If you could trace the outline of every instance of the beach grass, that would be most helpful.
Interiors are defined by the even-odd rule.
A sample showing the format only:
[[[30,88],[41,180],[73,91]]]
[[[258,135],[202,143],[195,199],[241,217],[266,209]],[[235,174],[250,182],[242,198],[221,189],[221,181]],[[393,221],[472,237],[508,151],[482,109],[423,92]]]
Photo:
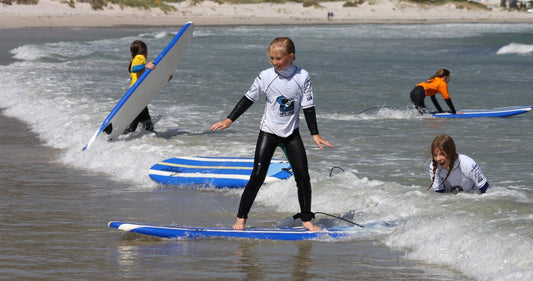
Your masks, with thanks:
[[[457,9],[483,10],[489,10],[491,9],[480,3],[472,1],[466,0],[403,0],[407,2],[415,3],[426,6],[430,6],[435,5],[435,6],[449,4],[454,4]]]
[[[122,8],[125,7],[129,7],[147,10],[154,8],[158,8],[166,13],[169,12],[176,11],[176,8],[168,3],[179,3],[187,1],[185,0],[61,0],[61,2],[72,8],[75,8],[76,3],[89,3],[94,10],[102,10],[110,4],[115,4]],[[435,5],[454,4],[459,9],[486,10],[490,9],[481,3],[479,3],[467,0],[402,0],[407,2],[414,3],[427,7]],[[270,3],[274,3],[281,4],[289,2],[298,3],[302,3],[303,7],[321,7],[319,2],[335,2],[335,0],[255,0],[212,0],[216,3],[223,4],[247,4]],[[33,5],[37,4],[40,0],[0,0],[1,3],[8,4],[14,4]],[[365,0],[349,0],[344,3],[343,7],[356,7],[368,1]],[[194,5],[202,2],[205,0],[191,0]]]

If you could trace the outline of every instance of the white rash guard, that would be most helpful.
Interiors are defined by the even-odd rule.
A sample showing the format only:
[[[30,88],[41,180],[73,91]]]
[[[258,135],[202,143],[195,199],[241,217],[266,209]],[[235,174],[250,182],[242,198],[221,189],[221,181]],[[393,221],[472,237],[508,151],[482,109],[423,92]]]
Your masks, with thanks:
[[[446,177],[448,170],[437,167],[435,180],[434,181],[432,187],[435,191],[442,192],[450,192],[460,187],[465,192],[470,193],[474,193],[474,187],[477,187],[478,190],[485,186],[487,180],[482,171],[475,161],[471,158],[462,154],[458,154],[458,157],[454,164],[453,169],[443,185],[442,182]],[[433,177],[433,160],[430,164],[429,170],[431,180]]]
[[[309,75],[307,71],[292,65],[278,73],[273,67],[262,71],[257,77],[245,95],[249,99],[254,102],[258,100],[263,93],[266,98],[265,111],[260,126],[262,131],[282,137],[287,137],[291,135],[295,129],[299,127],[299,113],[301,108],[304,109],[314,107],[313,91]]]

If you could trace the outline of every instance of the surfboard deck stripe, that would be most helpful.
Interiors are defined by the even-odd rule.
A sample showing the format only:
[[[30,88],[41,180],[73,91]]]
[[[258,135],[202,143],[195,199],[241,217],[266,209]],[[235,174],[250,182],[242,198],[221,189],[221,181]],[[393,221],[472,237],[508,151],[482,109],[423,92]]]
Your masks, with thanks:
[[[109,221],[108,227],[118,229],[123,231],[136,233],[163,238],[172,239],[193,239],[216,238],[243,238],[252,239],[275,240],[293,241],[302,240],[331,239],[337,239],[346,237],[361,230],[357,227],[342,227],[330,228],[315,232],[308,231],[301,227],[273,228],[272,229],[254,228],[250,228],[243,230],[234,230],[230,228],[202,227],[170,226],[160,226],[113,221]]]
[[[193,185],[206,187],[209,186],[217,188],[241,188],[245,186],[248,181],[253,169],[253,158],[225,157],[203,157],[187,156],[167,159],[159,162],[151,167],[149,173],[150,177],[155,181],[162,184],[173,185]],[[270,164],[265,183],[270,183],[289,178],[292,174],[290,164],[284,161],[273,159]]]
[[[533,109],[533,106],[514,106],[510,107],[506,107],[490,109],[468,110],[460,110],[463,114],[439,113],[432,113],[433,116],[441,118],[465,118],[488,117],[508,117],[529,112]]]

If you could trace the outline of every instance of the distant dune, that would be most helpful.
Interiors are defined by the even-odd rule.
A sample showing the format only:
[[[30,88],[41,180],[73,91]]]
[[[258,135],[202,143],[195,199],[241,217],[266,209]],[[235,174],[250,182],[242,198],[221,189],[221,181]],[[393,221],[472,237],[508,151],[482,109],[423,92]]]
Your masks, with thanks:
[[[173,10],[166,12],[158,8],[148,9],[140,9],[115,5],[109,5],[100,10],[92,9],[89,3],[75,3],[74,7],[69,6],[66,1],[54,0],[41,0],[35,5],[5,4],[7,0],[3,0],[0,9],[0,28],[39,27],[87,27],[134,26],[170,26],[181,25],[191,20],[197,25],[235,25],[326,24],[389,23],[443,23],[456,22],[511,23],[533,23],[533,13],[498,8],[488,9],[479,8],[466,2],[451,2],[440,5],[418,4],[413,2],[398,0],[370,0],[357,4],[345,1],[329,2],[320,2],[306,7],[301,3],[290,2],[281,4],[269,3],[245,4],[221,4],[211,1],[203,1],[196,4],[190,0],[180,3],[167,3]],[[331,12],[333,17],[327,17]]]

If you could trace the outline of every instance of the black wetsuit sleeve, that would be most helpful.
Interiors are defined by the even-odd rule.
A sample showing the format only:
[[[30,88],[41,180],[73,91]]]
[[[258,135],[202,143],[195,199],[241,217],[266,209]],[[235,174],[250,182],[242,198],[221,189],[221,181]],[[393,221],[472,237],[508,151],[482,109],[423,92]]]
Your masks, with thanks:
[[[244,95],[241,99],[235,106],[231,112],[227,117],[229,119],[233,121],[234,121],[246,111],[254,102],[249,99],[245,96]]]
[[[449,107],[451,111],[451,113],[456,114],[456,111],[451,100],[451,98],[449,99],[445,99],[445,100]]]
[[[430,97],[434,105],[439,112],[442,113],[443,111],[438,102],[435,96],[434,95]]]
[[[316,116],[315,107],[311,107],[309,108],[303,109],[304,114],[309,131],[310,129],[311,135],[317,135],[319,134],[318,127],[316,119]]]

